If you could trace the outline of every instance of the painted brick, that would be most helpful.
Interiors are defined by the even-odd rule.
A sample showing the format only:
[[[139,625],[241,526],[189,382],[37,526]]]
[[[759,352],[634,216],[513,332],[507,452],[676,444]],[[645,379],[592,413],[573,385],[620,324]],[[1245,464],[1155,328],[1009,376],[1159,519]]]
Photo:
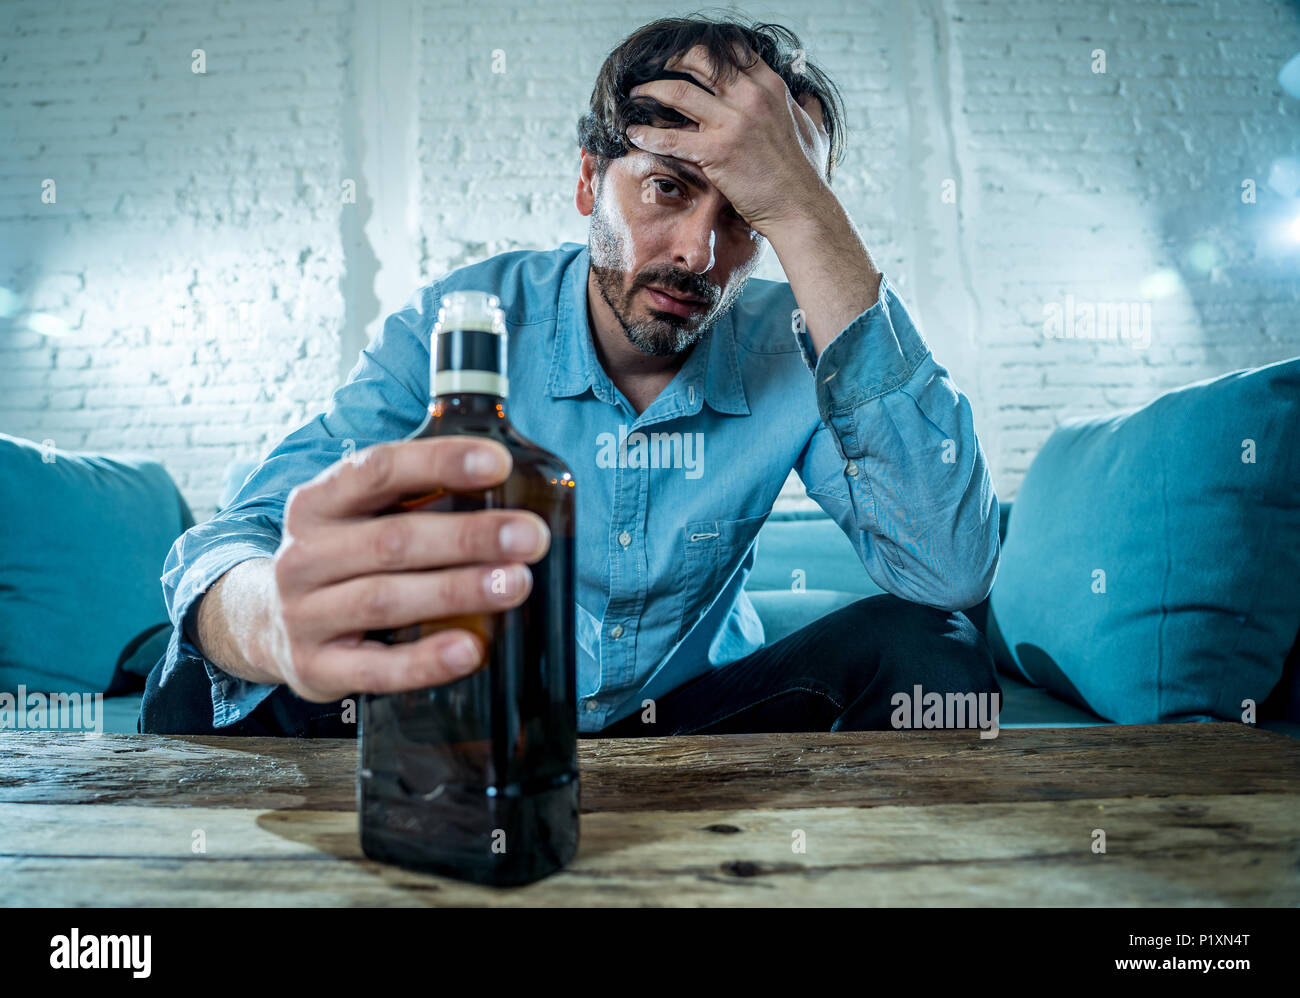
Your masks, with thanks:
[[[0,149],[0,285],[18,292],[24,308],[61,317],[70,332],[56,340],[0,318],[0,430],[65,446],[151,453],[169,467],[200,518],[212,514],[227,462],[255,458],[322,408],[381,322],[420,283],[496,252],[585,239],[586,221],[574,212],[575,125],[606,51],[656,12],[625,0],[597,7],[392,0],[389,8],[414,11],[414,36],[384,27],[378,56],[358,39],[375,6],[352,0],[161,5],[144,1],[63,4],[10,0],[0,14],[0,112],[8,139]],[[1296,250],[1264,245],[1286,208],[1264,183],[1274,157],[1300,154],[1299,103],[1278,92],[1276,71],[1300,46],[1300,25],[1289,6],[1269,3],[1016,3],[1011,0],[813,0],[768,18],[790,25],[845,94],[852,133],[836,187],[879,264],[903,292],[936,354],[971,400],[1000,498],[1010,500],[1040,444],[1064,416],[1137,404],[1167,387],[1300,354]],[[1150,349],[1045,338],[1042,307],[1049,302],[1136,303],[1162,268],[1177,278],[1154,306]],[[386,144],[408,127],[415,145],[396,187],[368,173],[366,144],[378,127]],[[355,96],[409,51],[412,92],[363,102]],[[1210,274],[1190,263],[1196,243],[1217,257]],[[206,49],[208,74],[189,72],[193,48]],[[402,225],[410,231],[379,233],[378,208]],[[356,180],[358,204],[339,203],[343,179]],[[41,181],[56,179],[57,203],[41,204]],[[1245,178],[1259,186],[1256,205],[1239,200]],[[957,205],[940,202],[941,184],[957,181]],[[782,278],[771,252],[756,276]],[[1094,48],[1106,50],[1106,73],[1091,72]],[[793,475],[782,499],[794,504],[803,492]],[[506,73],[490,71],[496,49],[506,53]]]

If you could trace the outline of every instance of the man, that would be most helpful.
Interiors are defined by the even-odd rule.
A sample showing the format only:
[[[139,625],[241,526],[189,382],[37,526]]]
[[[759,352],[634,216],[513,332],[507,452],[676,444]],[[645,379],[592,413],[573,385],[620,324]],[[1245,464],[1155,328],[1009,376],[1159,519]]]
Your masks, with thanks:
[[[163,585],[176,633],[145,690],[141,731],[353,736],[356,695],[445,684],[482,665],[483,648],[468,632],[445,632],[391,648],[363,638],[367,630],[453,614],[498,611],[522,603],[549,542],[541,519],[523,511],[372,516],[400,495],[436,486],[479,488],[506,477],[506,450],[465,437],[403,441],[423,420],[428,400],[429,335],[442,293],[463,288],[498,294],[509,327],[510,416],[521,433],[562,458],[578,480],[578,725],[584,734],[620,735],[886,728],[898,693],[999,693],[991,656],[981,635],[961,611],[986,597],[996,573],[998,506],[967,402],[935,359],[888,280],[878,271],[829,183],[844,141],[840,97],[784,28],[691,18],[658,20],[631,35],[606,60],[579,128],[578,211],[591,218],[588,246],[507,253],[447,274],[389,317],[325,412],[278,444],[219,515],[178,538],[164,566]],[[852,541],[866,570],[887,594],[857,601],[768,646],[743,584],[753,561],[753,540],[792,468]],[[676,432],[696,443],[690,467],[664,468],[631,458],[636,433]],[[749,279],[770,243],[790,283]],[[504,597],[480,587],[496,567],[514,573]]]

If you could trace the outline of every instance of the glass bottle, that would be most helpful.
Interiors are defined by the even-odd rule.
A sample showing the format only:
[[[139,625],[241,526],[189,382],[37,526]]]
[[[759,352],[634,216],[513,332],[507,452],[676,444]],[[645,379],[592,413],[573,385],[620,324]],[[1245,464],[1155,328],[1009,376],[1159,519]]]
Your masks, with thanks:
[[[513,885],[532,882],[565,866],[577,852],[578,806],[575,600],[575,481],[566,465],[512,428],[507,411],[507,329],[498,298],[482,292],[456,292],[445,296],[432,332],[429,416],[409,438],[455,435],[491,437],[511,450],[514,468],[502,485],[479,491],[438,490],[406,497],[378,515],[411,510],[461,512],[491,509],[525,509],[540,515],[550,528],[550,548],[541,560],[531,565],[532,589],[524,604],[504,612],[446,617],[366,635],[386,643],[410,641],[445,628],[475,631],[486,650],[485,664],[472,674],[445,685],[401,693],[361,696],[358,801],[363,852],[372,859],[486,884]]]

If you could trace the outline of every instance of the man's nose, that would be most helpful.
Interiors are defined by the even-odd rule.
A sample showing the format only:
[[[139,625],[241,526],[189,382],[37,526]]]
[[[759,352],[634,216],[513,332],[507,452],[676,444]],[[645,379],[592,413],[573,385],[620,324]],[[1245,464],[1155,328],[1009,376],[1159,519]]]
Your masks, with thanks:
[[[676,244],[676,257],[679,265],[693,273],[704,274],[713,268],[715,262],[714,253],[716,230],[708,213],[697,209],[681,222],[678,228]]]

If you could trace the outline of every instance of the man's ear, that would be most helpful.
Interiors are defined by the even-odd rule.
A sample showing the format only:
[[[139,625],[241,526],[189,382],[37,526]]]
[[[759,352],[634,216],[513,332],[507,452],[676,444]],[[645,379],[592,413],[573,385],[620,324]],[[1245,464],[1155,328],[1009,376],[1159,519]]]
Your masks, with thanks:
[[[575,198],[575,205],[580,215],[589,217],[594,209],[595,197],[595,186],[599,182],[596,173],[596,158],[586,150],[580,148],[580,167]]]

